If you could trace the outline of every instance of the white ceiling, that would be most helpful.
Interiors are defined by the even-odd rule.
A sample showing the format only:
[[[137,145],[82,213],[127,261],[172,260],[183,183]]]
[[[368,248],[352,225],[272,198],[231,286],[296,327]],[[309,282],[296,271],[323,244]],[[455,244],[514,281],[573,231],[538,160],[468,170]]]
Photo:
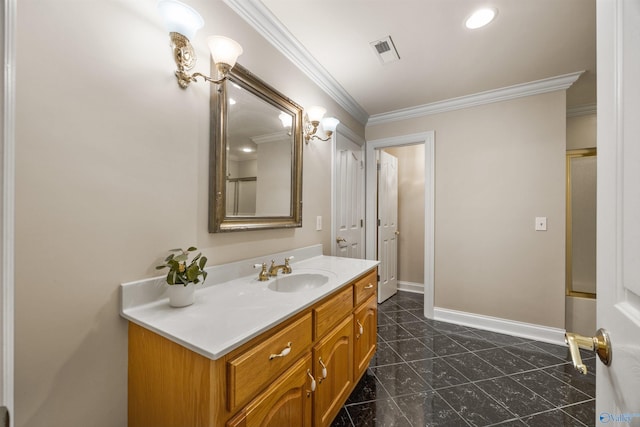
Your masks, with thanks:
[[[595,0],[291,0],[224,0],[263,34],[278,32],[275,45],[292,44],[301,49],[296,56],[308,73],[344,105],[353,105],[346,110],[359,110],[361,118],[376,115],[580,71],[586,71],[568,91],[567,102],[568,108],[596,104],[596,59]],[[463,22],[474,9],[487,6],[498,8],[498,17],[486,27],[475,30],[465,29]],[[392,37],[401,60],[382,65],[369,43],[388,35]]]

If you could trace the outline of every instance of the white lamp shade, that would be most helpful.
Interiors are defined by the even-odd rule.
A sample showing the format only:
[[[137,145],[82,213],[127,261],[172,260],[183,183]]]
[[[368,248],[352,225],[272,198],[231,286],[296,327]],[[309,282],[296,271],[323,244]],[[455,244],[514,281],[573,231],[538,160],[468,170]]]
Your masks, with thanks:
[[[340,122],[337,118],[331,117],[327,117],[322,120],[322,125],[325,131],[328,131],[335,132],[337,126]]]
[[[312,122],[320,122],[327,110],[322,107],[318,106],[313,106],[309,108],[308,108],[306,112],[307,114],[308,120]]]
[[[168,32],[174,32],[179,33],[191,40],[195,37],[196,32],[204,26],[204,20],[196,10],[185,4],[175,0],[160,0],[157,5],[160,14],[164,22],[164,24]]]
[[[233,68],[237,60],[238,56],[242,54],[243,50],[239,43],[229,38],[222,36],[211,36],[207,38],[207,40],[212,56],[214,63],[218,64],[221,63],[226,64]]]
[[[282,112],[281,112],[278,117],[280,120],[284,128],[290,128],[292,125],[292,116],[286,113]]]

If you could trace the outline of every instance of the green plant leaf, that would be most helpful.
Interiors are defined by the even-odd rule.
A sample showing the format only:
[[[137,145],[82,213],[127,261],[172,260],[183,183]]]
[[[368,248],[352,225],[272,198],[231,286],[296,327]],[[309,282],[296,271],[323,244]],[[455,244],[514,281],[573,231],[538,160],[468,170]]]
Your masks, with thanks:
[[[197,248],[193,246],[190,247],[186,250],[189,252],[191,252],[197,250]]]
[[[206,257],[202,257],[200,260],[199,265],[200,269],[204,269],[205,266],[207,262],[207,258]]]
[[[173,258],[175,261],[182,262],[186,261],[188,259],[188,255],[186,253],[184,254],[183,254],[176,256]]]

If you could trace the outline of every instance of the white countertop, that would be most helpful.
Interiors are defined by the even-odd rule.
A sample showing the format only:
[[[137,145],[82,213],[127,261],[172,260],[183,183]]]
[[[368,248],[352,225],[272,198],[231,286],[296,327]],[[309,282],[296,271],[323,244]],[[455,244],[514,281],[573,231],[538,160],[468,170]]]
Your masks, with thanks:
[[[156,291],[156,300],[144,301],[133,287],[142,285],[142,281],[123,285],[121,316],[211,359],[218,359],[251,339],[308,307],[376,266],[378,261],[334,257],[318,255],[292,264],[293,274],[315,272],[329,272],[330,281],[321,287],[301,292],[276,292],[267,287],[274,279],[263,282],[257,280],[257,273],[209,286],[196,288],[194,305],[181,308],[170,308],[166,294]]]

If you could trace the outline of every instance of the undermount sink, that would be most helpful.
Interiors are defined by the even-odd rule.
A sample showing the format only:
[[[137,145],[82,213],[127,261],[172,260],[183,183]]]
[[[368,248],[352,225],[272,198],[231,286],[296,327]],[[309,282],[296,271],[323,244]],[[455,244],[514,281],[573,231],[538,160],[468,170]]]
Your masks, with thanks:
[[[287,275],[279,276],[270,283],[268,284],[268,288],[274,291],[290,293],[307,291],[321,287],[327,284],[331,279],[336,277],[333,273],[327,272],[317,273],[319,272],[310,272],[306,273],[295,273]]]

